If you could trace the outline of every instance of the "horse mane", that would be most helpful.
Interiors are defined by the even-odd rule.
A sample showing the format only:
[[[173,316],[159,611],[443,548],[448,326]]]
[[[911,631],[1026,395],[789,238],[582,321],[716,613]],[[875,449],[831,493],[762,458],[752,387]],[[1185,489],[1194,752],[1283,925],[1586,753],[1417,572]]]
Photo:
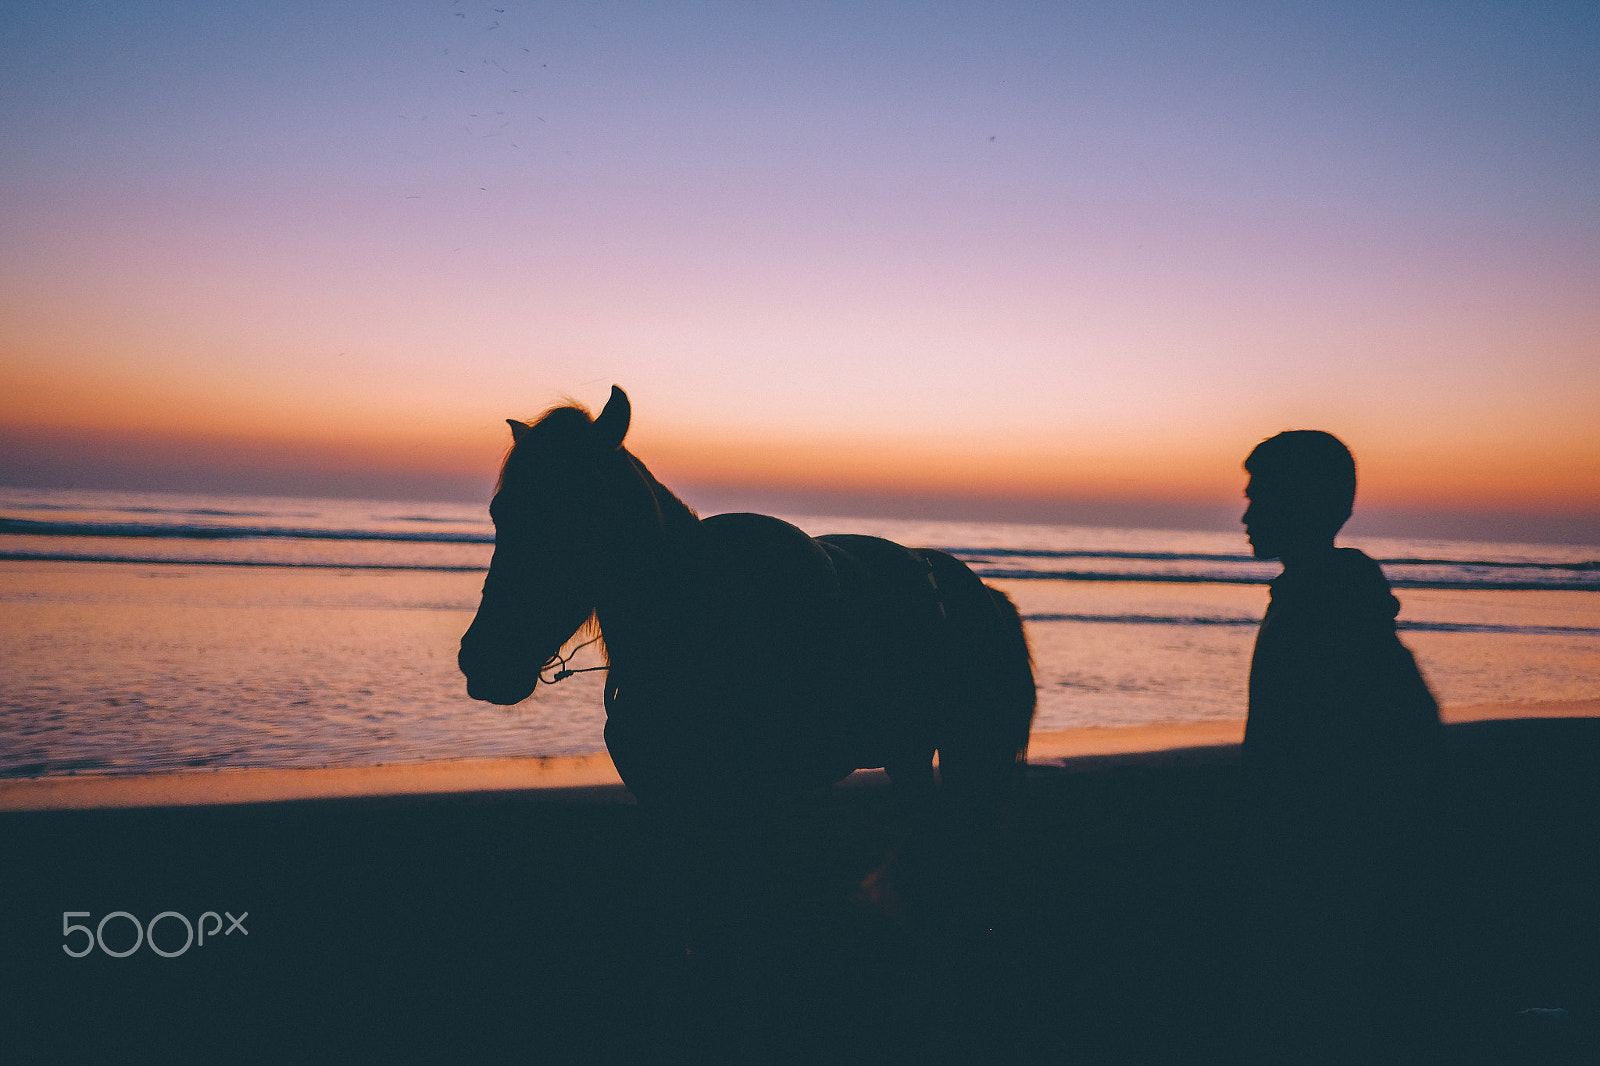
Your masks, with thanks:
[[[563,450],[578,440],[583,428],[593,424],[593,417],[585,406],[570,398],[563,404],[551,407],[529,424],[529,430],[509,448],[502,462],[494,492],[501,492],[518,454],[530,455],[546,449]],[[617,450],[631,466],[653,499],[662,528],[670,534],[699,521],[698,514],[655,477],[644,463],[623,446]]]
[[[520,454],[530,454],[541,446],[572,439],[580,427],[592,424],[593,419],[588,410],[578,402],[569,399],[567,403],[549,408],[534,421],[527,423],[529,432],[512,443],[502,460],[495,487],[496,494],[504,488],[514,457]]]
[[[654,497],[663,528],[670,534],[688,526],[699,522],[699,515],[654,476],[645,464],[625,448],[620,448],[619,453],[631,463]]]

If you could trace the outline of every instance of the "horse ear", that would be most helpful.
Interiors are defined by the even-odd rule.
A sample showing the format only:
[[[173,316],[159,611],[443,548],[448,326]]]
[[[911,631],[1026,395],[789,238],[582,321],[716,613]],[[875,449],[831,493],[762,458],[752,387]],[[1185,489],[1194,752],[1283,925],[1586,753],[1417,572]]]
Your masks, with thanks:
[[[506,419],[512,433],[514,444],[520,442],[521,440],[532,427],[528,424],[514,419]]]
[[[631,406],[625,392],[613,384],[610,397],[594,424],[596,439],[605,450],[610,450],[620,447],[629,427],[631,416]]]

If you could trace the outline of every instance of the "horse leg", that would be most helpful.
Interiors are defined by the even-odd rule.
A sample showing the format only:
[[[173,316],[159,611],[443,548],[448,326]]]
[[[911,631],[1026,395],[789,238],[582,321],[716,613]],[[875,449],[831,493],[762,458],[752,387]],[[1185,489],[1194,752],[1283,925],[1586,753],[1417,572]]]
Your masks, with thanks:
[[[658,1030],[676,1060],[735,1061],[734,1050],[763,1025],[771,1001],[767,933],[770,903],[766,839],[770,805],[743,795],[720,802],[657,803],[640,807],[650,839],[657,917],[656,957],[661,961],[656,1009]]]
[[[905,918],[905,881],[916,881],[916,874],[907,872],[919,866],[925,838],[930,828],[937,799],[937,790],[932,764],[932,742],[913,753],[892,756],[884,768],[890,779],[890,843],[883,859],[861,880],[852,896],[855,901],[876,909],[897,920]]]

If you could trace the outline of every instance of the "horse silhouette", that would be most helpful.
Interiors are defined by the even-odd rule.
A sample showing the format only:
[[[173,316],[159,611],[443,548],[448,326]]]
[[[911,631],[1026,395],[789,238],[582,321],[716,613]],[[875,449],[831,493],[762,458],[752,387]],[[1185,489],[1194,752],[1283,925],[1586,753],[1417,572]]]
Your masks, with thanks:
[[[895,797],[944,795],[969,811],[995,810],[1009,792],[1025,753],[1036,696],[1028,645],[1014,604],[950,554],[861,535],[811,536],[775,517],[738,513],[699,518],[622,445],[632,414],[625,392],[615,387],[597,419],[578,406],[554,407],[532,425],[508,419],[514,439],[489,510],[496,526],[495,550],[477,615],[461,641],[459,660],[471,697],[508,706],[529,697],[566,642],[587,627],[601,639],[606,665],[606,743],[620,776],[639,802],[701,809],[793,794],[838,781],[858,768],[886,768]]]

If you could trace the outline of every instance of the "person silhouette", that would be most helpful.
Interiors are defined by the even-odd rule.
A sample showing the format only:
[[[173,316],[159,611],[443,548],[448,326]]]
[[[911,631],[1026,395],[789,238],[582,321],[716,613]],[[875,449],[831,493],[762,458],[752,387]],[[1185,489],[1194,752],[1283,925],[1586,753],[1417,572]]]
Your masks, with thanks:
[[[1267,1019],[1263,1059],[1310,1061],[1325,1051],[1329,1062],[1371,1056],[1425,1011],[1413,995],[1425,965],[1431,865],[1428,859],[1443,743],[1438,707],[1410,652],[1396,636],[1398,604],[1378,564],[1357,549],[1336,547],[1334,539],[1353,511],[1356,465],[1348,448],[1330,433],[1303,430],[1281,433],[1259,444],[1245,461],[1248,506],[1242,518],[1254,557],[1283,563],[1258,632],[1249,678],[1249,708],[1242,754],[1255,966],[1252,1016]]]

